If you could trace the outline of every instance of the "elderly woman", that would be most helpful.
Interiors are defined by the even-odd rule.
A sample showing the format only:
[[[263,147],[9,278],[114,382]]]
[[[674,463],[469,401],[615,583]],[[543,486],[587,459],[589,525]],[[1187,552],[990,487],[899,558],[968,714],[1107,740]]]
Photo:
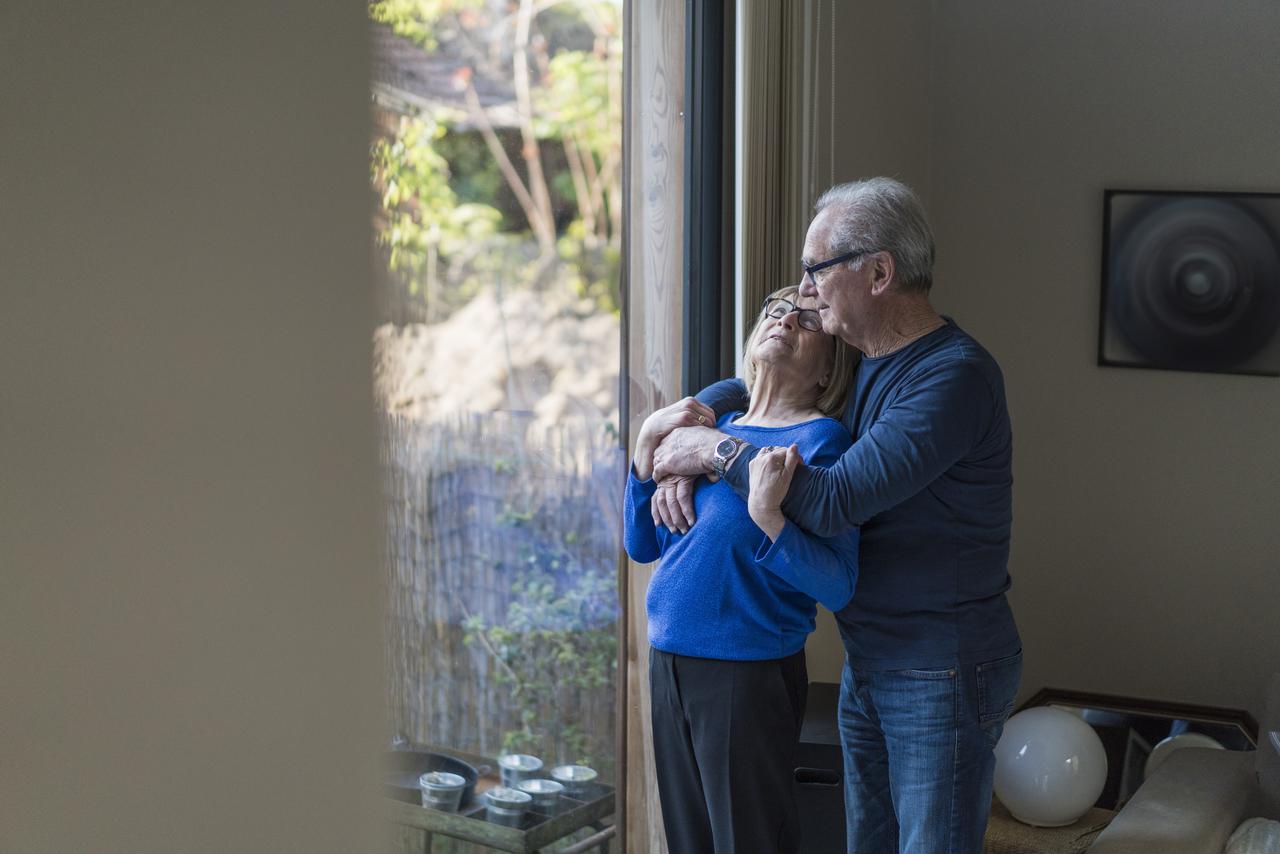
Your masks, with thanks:
[[[654,524],[651,511],[653,451],[673,428],[716,422],[711,410],[690,397],[650,415],[640,430],[626,496],[625,543],[630,556],[641,563],[661,559],[648,590],[652,723],[660,796],[669,850],[676,852],[789,852],[798,850],[799,831],[791,781],[807,689],[804,643],[815,624],[816,602],[838,611],[852,598],[857,575],[857,532],[828,540],[811,536],[784,519],[779,507],[797,462],[820,466],[833,464],[850,444],[849,433],[833,417],[842,411],[852,378],[855,352],[823,330],[816,307],[792,286],[771,294],[748,340],[744,380],[750,393],[748,411],[727,414],[715,425],[731,438],[766,447],[751,463],[750,507],[727,483],[703,480],[694,487],[698,524],[685,532]]]

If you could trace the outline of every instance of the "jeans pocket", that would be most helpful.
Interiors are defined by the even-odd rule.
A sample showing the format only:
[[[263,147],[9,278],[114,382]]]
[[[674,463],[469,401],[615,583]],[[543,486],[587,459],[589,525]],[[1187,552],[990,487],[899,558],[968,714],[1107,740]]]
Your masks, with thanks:
[[[1011,656],[978,664],[976,668],[976,678],[979,724],[986,726],[1003,723],[1011,713],[1020,683],[1022,664],[1022,653],[1021,651]]]
[[[947,669],[927,670],[916,669],[910,670],[891,671],[896,675],[900,676],[907,679],[920,680],[934,680],[951,679],[955,678],[957,672],[956,668],[945,668]]]

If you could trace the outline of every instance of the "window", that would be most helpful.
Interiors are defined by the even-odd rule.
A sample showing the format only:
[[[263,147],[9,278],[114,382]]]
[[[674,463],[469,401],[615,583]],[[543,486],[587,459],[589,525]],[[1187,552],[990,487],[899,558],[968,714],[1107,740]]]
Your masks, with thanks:
[[[481,0],[378,0],[372,3],[374,137],[370,152],[382,318],[374,336],[377,407],[382,422],[388,564],[386,647],[392,740],[490,759],[509,753],[531,754],[543,762],[543,775],[557,765],[588,764],[606,785],[614,782],[621,494],[625,471],[619,430],[622,0],[573,0],[554,4]]]

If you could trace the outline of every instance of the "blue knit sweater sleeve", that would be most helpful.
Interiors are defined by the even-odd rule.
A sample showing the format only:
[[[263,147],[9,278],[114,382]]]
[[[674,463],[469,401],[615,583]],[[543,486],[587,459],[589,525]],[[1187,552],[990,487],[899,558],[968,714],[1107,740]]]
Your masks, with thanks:
[[[802,591],[832,611],[840,611],[852,599],[859,571],[858,552],[861,532],[856,527],[831,537],[817,537],[787,519],[777,541],[772,541],[764,535],[755,556],[757,564],[798,590]],[[815,422],[817,444],[807,456],[807,466],[823,470],[837,462],[850,445],[850,438],[842,425],[834,421]]]
[[[837,537],[819,538],[806,533],[788,520],[778,539],[772,542],[765,535],[756,554],[757,563],[793,587],[805,593],[833,612],[843,609],[853,597],[858,573],[859,530],[855,529]]]
[[[624,501],[624,546],[628,555],[638,563],[648,563],[656,560],[661,556],[662,544],[650,512],[650,502],[656,491],[656,483],[651,479],[647,481],[640,481],[636,476],[633,468],[629,474]]]

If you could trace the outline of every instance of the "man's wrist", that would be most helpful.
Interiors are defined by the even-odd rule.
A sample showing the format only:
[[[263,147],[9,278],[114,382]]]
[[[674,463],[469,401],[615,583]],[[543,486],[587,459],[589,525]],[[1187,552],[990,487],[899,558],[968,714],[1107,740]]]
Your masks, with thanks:
[[[720,434],[722,438],[713,446],[710,462],[711,473],[717,478],[723,477],[738,455],[745,442],[737,437]]]
[[[712,437],[709,442],[700,446],[699,462],[702,468],[702,473],[708,477],[713,481],[717,479],[715,471],[715,450],[720,441],[725,437],[717,431],[712,433]]]
[[[715,476],[715,449],[722,437],[719,433],[715,435],[711,442],[703,448],[704,451],[701,462],[705,472],[713,477]]]

